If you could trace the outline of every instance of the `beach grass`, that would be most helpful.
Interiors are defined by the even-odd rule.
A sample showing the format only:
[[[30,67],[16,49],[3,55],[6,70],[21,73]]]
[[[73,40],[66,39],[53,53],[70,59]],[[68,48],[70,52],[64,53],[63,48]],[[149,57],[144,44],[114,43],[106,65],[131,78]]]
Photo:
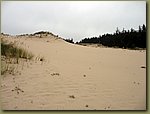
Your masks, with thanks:
[[[1,67],[2,67],[1,71],[1,75],[3,75],[8,72],[8,73],[13,72],[14,72],[14,68],[15,69],[13,65],[11,64],[19,64],[19,59],[22,59],[31,60],[34,56],[32,53],[27,51],[27,50],[16,45],[14,44],[16,43],[8,43],[8,42],[1,39]]]

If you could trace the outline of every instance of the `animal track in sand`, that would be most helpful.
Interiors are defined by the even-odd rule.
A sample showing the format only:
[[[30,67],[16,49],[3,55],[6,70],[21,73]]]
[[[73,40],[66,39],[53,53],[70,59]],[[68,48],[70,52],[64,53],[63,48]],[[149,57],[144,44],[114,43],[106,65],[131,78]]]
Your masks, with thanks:
[[[60,74],[58,73],[52,73],[51,76],[60,76]]]
[[[83,76],[84,77],[86,77],[85,73]]]
[[[75,96],[74,95],[70,95],[69,98],[75,99]]]
[[[135,81],[132,83],[139,85],[141,83],[139,82],[135,82]]]
[[[89,107],[89,105],[85,105],[85,107]]]
[[[111,108],[112,107],[108,106],[104,108],[106,110]]]
[[[31,103],[33,103],[33,100],[31,100]]]
[[[145,69],[146,67],[147,66],[142,66],[140,67]]]
[[[16,91],[18,95],[20,91],[21,92],[25,92],[23,90],[16,86],[15,89],[14,89],[11,91]]]
[[[6,87],[6,85],[4,84],[2,85],[0,86],[2,87]]]

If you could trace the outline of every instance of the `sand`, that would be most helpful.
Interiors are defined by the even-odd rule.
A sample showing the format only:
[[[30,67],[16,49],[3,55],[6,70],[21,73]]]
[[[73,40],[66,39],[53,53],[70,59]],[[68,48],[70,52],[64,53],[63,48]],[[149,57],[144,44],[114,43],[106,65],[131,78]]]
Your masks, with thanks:
[[[25,62],[21,61],[18,66],[18,73],[14,75],[10,74],[1,77],[1,87],[0,91],[1,95],[1,106],[2,110],[146,110],[146,68],[141,68],[142,66],[146,66],[146,50],[129,50],[125,49],[105,48],[99,47],[101,48],[90,47],[73,44],[68,43],[62,40],[52,36],[43,38],[31,37],[13,38],[4,38],[10,42],[16,42],[20,46],[25,48],[31,52],[35,55],[33,60]],[[41,58],[45,58],[41,61],[39,59]]]

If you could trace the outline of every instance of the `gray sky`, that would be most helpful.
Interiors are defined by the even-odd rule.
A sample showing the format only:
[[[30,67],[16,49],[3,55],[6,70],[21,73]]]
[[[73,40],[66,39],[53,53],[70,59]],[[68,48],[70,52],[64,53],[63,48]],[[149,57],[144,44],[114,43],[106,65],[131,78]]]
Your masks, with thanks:
[[[146,24],[146,1],[115,1],[117,2],[111,1],[85,1],[87,2],[80,1],[76,2],[76,1],[35,1],[3,1],[1,4],[1,32],[13,35],[38,32],[42,30],[51,32],[64,38],[73,38],[76,42],[86,37],[90,37],[97,36],[101,35],[105,33],[111,33],[115,32],[115,31],[118,26],[121,31],[123,28],[128,29],[132,28],[137,29],[139,25]]]

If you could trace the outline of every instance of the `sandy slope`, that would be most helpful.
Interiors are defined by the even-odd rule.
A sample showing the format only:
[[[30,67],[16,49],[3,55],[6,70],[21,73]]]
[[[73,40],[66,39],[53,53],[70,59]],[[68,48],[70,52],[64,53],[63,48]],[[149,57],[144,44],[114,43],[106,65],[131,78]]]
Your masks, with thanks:
[[[140,67],[142,66],[146,66],[146,51],[125,50],[121,49],[105,48],[98,48],[81,46],[68,43],[60,39],[52,37],[50,38],[9,38],[9,41],[17,41],[19,46],[20,45],[31,51],[36,57],[44,57],[44,61],[35,60],[24,63],[23,67],[20,71],[21,73],[13,76],[8,74],[1,79],[1,106],[3,110],[69,110],[146,110],[146,69]],[[20,88],[21,90],[17,92],[14,88]],[[21,67],[23,63],[20,63],[20,69]]]

